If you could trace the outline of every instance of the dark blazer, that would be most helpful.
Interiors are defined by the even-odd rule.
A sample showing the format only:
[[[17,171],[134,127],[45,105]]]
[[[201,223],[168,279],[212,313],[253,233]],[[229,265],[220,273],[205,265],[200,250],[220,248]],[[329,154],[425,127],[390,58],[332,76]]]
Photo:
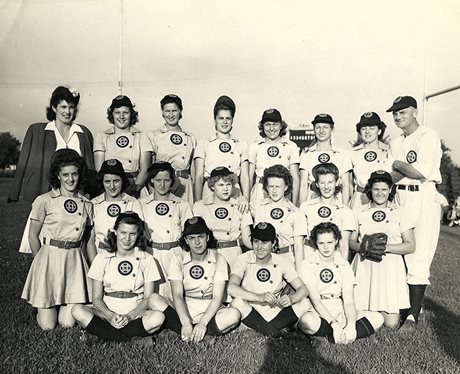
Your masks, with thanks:
[[[8,198],[9,201],[18,201],[21,190],[23,188],[23,197],[25,201],[33,201],[37,196],[47,192],[50,190],[48,179],[51,157],[55,150],[57,145],[56,138],[53,131],[45,131],[46,123],[36,123],[29,126],[25,136],[16,170],[14,179],[10,187]],[[78,132],[77,135],[79,139],[82,155],[85,159],[89,170],[94,170],[93,145],[93,137],[91,133],[85,126],[79,125],[82,129],[83,133]]]

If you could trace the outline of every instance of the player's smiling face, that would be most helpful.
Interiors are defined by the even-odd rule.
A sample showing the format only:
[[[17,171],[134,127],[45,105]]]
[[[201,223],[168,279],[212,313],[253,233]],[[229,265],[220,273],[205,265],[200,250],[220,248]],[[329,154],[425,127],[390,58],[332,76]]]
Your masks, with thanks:
[[[390,188],[386,182],[374,182],[371,188],[372,201],[373,201],[375,205],[381,206],[386,204],[388,200],[390,192]]]
[[[230,180],[218,179],[220,180],[216,181],[212,189],[213,189],[215,195],[218,199],[223,201],[227,201],[230,199],[232,191],[233,185],[231,181]]]
[[[272,201],[277,202],[281,200],[284,196],[284,193],[287,191],[288,187],[285,183],[284,179],[283,178],[275,177],[269,177],[267,180],[267,184],[266,188],[269,196]]]
[[[414,124],[416,120],[417,111],[416,109],[412,107],[408,107],[397,111],[392,112],[394,122],[400,129],[404,129]]]
[[[79,176],[79,171],[77,166],[73,165],[69,165],[61,167],[58,174],[58,178],[60,182],[60,186],[61,190],[63,189],[68,192],[72,193],[76,191],[78,186]]]
[[[113,174],[104,174],[103,179],[103,186],[106,194],[111,197],[114,198],[118,197],[122,192],[122,179],[120,176]]]
[[[200,234],[196,234],[186,235],[185,239],[190,248],[190,250],[193,254],[200,255],[206,252],[207,251],[207,247],[208,235],[205,233],[198,233]]]
[[[252,244],[255,255],[258,260],[263,260],[267,258],[267,257],[271,255],[273,248],[273,242],[269,241],[264,241],[256,238],[252,240]]]
[[[377,125],[373,125],[369,126],[365,126],[361,127],[360,132],[361,138],[363,139],[364,143],[372,143],[378,140],[378,136],[381,134],[381,130],[379,129]]]
[[[271,140],[275,140],[280,136],[281,128],[282,126],[280,122],[264,122],[263,127],[264,133],[267,138]]]
[[[228,133],[232,130],[233,118],[230,110],[219,110],[215,118],[215,126],[217,131],[223,134],[227,134]]]
[[[330,124],[326,123],[316,123],[314,126],[314,130],[315,136],[317,141],[321,142],[325,142],[330,140],[331,139],[332,131],[332,127]]]
[[[164,170],[157,173],[154,178],[151,179],[151,183],[156,194],[163,196],[167,195],[170,191],[171,186],[172,184],[172,180],[168,171]]]
[[[52,108],[56,115],[56,122],[61,123],[65,125],[71,125],[74,118],[75,112],[75,104],[71,103],[69,103],[65,100],[61,100],[57,105],[56,107],[52,107]]]
[[[134,247],[136,243],[137,239],[139,235],[137,226],[135,225],[121,222],[115,232],[116,239],[117,243],[117,250],[127,251],[131,251]]]
[[[316,184],[320,192],[320,195],[324,198],[330,198],[335,194],[335,190],[338,184],[338,182],[336,179],[334,174],[330,173],[331,174],[322,174],[318,176],[318,181],[317,179]]]
[[[318,250],[320,254],[323,259],[328,259],[332,258],[336,249],[338,242],[335,238],[333,233],[331,232],[328,232],[320,234],[317,237],[316,243]]]
[[[176,103],[169,103],[164,105],[162,111],[162,115],[167,125],[172,126],[177,126],[181,117],[181,111]]]
[[[112,112],[114,125],[118,128],[123,130],[129,128],[130,124],[131,111],[129,107],[123,106],[118,108],[114,108]]]

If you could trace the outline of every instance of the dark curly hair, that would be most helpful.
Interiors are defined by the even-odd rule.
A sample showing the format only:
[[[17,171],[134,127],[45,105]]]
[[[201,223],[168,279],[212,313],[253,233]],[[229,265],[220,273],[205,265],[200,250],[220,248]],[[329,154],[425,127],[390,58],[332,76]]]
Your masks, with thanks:
[[[366,186],[364,188],[364,192],[367,197],[369,201],[373,201],[372,197],[372,193],[371,191],[372,187],[375,183],[382,182],[386,183],[390,189],[389,198],[388,196],[388,201],[393,202],[394,198],[396,194],[396,185],[394,184],[389,184],[388,180],[376,178],[371,180],[371,183],[367,182]]]
[[[113,253],[117,251],[117,238],[115,232],[117,230],[121,223],[132,225],[134,225],[137,227],[138,235],[137,239],[135,243],[135,247],[138,247],[140,250],[145,251],[147,247],[147,241],[145,231],[146,231],[145,222],[141,219],[137,213],[131,211],[127,211],[119,214],[115,222],[114,226],[113,231],[109,231],[107,237],[107,241],[109,248],[105,249],[110,253]]]
[[[72,119],[73,122],[77,116],[78,112],[78,106],[80,98],[79,92],[75,94],[70,91],[70,89],[64,86],[58,86],[53,92],[51,97],[49,106],[46,109],[46,116],[49,121],[54,121],[56,118],[56,114],[52,108],[56,108],[59,103],[64,99],[67,103],[71,103],[75,105],[75,110]]]
[[[290,172],[287,168],[279,164],[277,164],[272,166],[265,169],[264,174],[262,178],[263,189],[268,192],[267,189],[268,182],[268,178],[275,177],[283,179],[288,189],[284,192],[284,196],[288,196],[292,192],[293,184],[292,176]]]
[[[87,166],[84,158],[81,157],[75,150],[69,149],[62,149],[55,151],[51,158],[51,164],[50,169],[48,175],[48,179],[50,186],[54,189],[58,189],[61,185],[60,181],[58,177],[60,171],[62,167],[69,166],[76,166],[79,173],[79,177],[77,185],[77,189],[80,189],[84,185],[86,181],[87,171]]]
[[[130,109],[130,121],[129,125],[132,126],[136,124],[139,120],[139,116],[138,112],[134,109],[135,105],[133,103],[133,107],[128,109]],[[114,110],[120,107],[116,107],[114,108],[109,107],[107,109],[107,118],[110,124],[114,124],[113,110]]]
[[[338,181],[340,176],[339,175],[339,171],[336,165],[332,163],[325,163],[321,164],[316,164],[312,170],[312,173],[315,180],[317,183],[319,175],[333,174],[334,176],[336,181]],[[320,195],[320,191],[316,183],[312,183],[311,186],[312,191],[313,191],[319,195]],[[334,194],[338,194],[342,189],[341,185],[337,185]]]
[[[158,173],[162,171],[166,171],[169,173],[171,180],[171,185],[173,185],[175,181],[176,177],[175,176],[175,171],[171,164],[168,162],[160,162],[158,161],[153,164],[148,168],[147,173],[147,180],[149,185],[153,187],[151,181]]]
[[[227,175],[222,175],[210,177],[207,180],[208,187],[211,189],[214,187],[215,183],[221,179],[222,179],[225,181],[231,182],[232,186],[239,181],[238,180],[238,179],[234,173]]]
[[[287,123],[283,120],[282,122],[281,120],[281,127],[279,137],[282,137],[287,134],[287,127],[288,127]],[[258,127],[259,131],[259,135],[263,138],[267,137],[266,136],[263,126],[265,124],[261,122],[259,122]]]
[[[121,175],[118,175],[121,177],[122,183],[122,192],[126,192],[130,186],[130,182],[128,177],[125,172]],[[99,191],[103,191],[105,190],[104,188],[103,179],[105,174],[110,174],[108,173],[102,173],[99,171],[97,175],[97,182]]]
[[[342,236],[340,230],[337,225],[331,222],[322,222],[315,226],[312,230],[310,234],[309,242],[311,247],[318,249],[317,242],[318,237],[320,234],[331,233],[333,234],[335,240],[339,242],[342,238]]]
[[[216,118],[220,110],[226,110],[230,111],[232,118],[234,117],[236,109],[228,105],[224,102],[217,104],[214,108],[214,119]]]
[[[215,238],[212,230],[208,229],[206,232],[207,236],[208,234],[207,248],[216,248],[217,246],[217,241]],[[182,234],[179,240],[179,244],[182,249],[187,252],[190,252],[190,247],[186,241],[186,239],[185,239],[187,235]]]

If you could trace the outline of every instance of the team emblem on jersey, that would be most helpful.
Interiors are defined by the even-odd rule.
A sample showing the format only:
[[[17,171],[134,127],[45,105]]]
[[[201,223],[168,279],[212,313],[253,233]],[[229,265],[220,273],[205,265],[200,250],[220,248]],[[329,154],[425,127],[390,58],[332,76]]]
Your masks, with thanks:
[[[71,213],[75,213],[77,210],[77,206],[76,202],[70,199],[69,199],[64,202],[64,207],[67,212],[73,214]]]
[[[284,213],[282,209],[278,208],[275,208],[271,210],[270,214],[271,218],[276,220],[281,219],[284,215]]]
[[[318,209],[318,215],[323,218],[328,218],[331,214],[331,209],[325,206],[323,206]]]
[[[224,153],[228,153],[231,149],[231,145],[227,142],[223,142],[219,144],[219,150]]]
[[[117,146],[121,148],[125,148],[129,144],[129,140],[128,137],[124,136],[121,136],[117,138],[116,141]]]
[[[262,268],[258,270],[256,274],[257,279],[261,282],[266,282],[270,279],[271,275],[269,270],[265,268]]]
[[[334,276],[333,272],[330,269],[326,268],[320,271],[320,280],[324,283],[329,283],[333,280]]]
[[[267,150],[267,152],[268,156],[273,157],[275,157],[279,155],[279,151],[278,147],[274,146],[270,146]]]
[[[379,211],[375,211],[372,215],[372,219],[376,222],[382,222],[386,217],[386,213],[384,211],[378,210]]]
[[[118,267],[118,271],[121,275],[126,276],[132,273],[133,269],[133,265],[128,261],[123,261],[119,263]]]
[[[325,153],[323,153],[318,156],[318,161],[321,163],[326,163],[330,161],[330,157],[329,154]]]
[[[182,137],[178,134],[173,134],[170,136],[170,140],[173,144],[178,145],[182,143],[183,141]]]
[[[165,203],[160,203],[156,206],[155,210],[157,214],[161,216],[166,215],[169,211],[169,206]]]
[[[202,266],[198,265],[195,265],[190,268],[189,273],[192,278],[196,280],[202,278],[204,274],[204,270]]]
[[[111,166],[115,166],[117,164],[117,160],[113,159],[110,159],[106,161],[107,165]]]
[[[119,206],[120,205],[114,204],[110,204],[107,208],[107,214],[111,217],[117,217],[119,214],[121,210]]]
[[[376,160],[377,158],[377,153],[374,151],[369,151],[365,153],[364,158],[367,162],[372,162]]]
[[[417,161],[417,153],[414,151],[412,150],[407,153],[406,158],[407,162],[411,164]]]
[[[367,112],[362,115],[366,118],[371,118],[373,114],[372,112]]]
[[[221,208],[217,208],[214,213],[217,219],[223,219],[227,218],[228,214],[228,210],[226,208],[220,207]]]

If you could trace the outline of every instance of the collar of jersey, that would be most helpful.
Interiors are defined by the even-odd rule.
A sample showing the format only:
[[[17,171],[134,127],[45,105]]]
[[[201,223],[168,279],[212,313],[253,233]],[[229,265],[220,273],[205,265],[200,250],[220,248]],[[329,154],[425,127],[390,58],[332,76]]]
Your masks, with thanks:
[[[77,133],[81,133],[85,132],[83,130],[78,124],[72,123],[72,125],[70,127],[70,134]],[[50,121],[46,126],[44,130],[53,131],[58,131],[56,125],[55,126],[55,121]]]
[[[205,260],[214,263],[216,263],[217,260],[216,251],[212,249],[208,249],[208,254]],[[192,261],[190,252],[188,251],[183,251],[181,252],[182,258],[182,264],[184,264],[184,265],[189,263]]]
[[[270,262],[265,265],[277,264],[275,265],[277,265],[281,263],[282,261],[281,257],[276,254],[277,253],[272,253],[271,260]],[[255,264],[257,259],[255,254],[253,250],[246,252],[248,253],[248,257],[247,262],[251,264]]]
[[[324,263],[324,262],[320,260],[319,254],[319,250],[315,250],[312,254],[305,259],[305,261],[309,263],[318,264],[318,265]],[[337,249],[334,253],[334,255],[333,264],[336,265],[340,266],[344,266],[349,263],[344,259],[343,258],[338,250]]]
[[[135,257],[144,258],[142,259],[146,258],[147,252],[143,251],[141,251],[138,247],[134,247],[134,250],[131,256],[125,258]],[[111,252],[105,251],[101,254],[106,258],[109,258],[116,257],[116,252]]]
[[[378,141],[378,149],[387,150],[389,149],[389,146],[386,144],[380,141]],[[361,143],[352,149],[356,151],[364,149],[363,143]],[[372,149],[369,149],[369,151],[372,151]]]
[[[99,204],[107,200],[105,198],[105,193],[102,193],[102,194],[92,199],[91,202],[94,204]],[[128,202],[134,200],[131,196],[123,192],[122,191],[121,200],[117,202]],[[115,201],[114,203],[116,203]]]
[[[111,126],[111,127],[104,131],[105,134],[115,134],[115,126]],[[134,126],[130,126],[129,128],[129,132],[132,133],[140,133],[141,131]]]

